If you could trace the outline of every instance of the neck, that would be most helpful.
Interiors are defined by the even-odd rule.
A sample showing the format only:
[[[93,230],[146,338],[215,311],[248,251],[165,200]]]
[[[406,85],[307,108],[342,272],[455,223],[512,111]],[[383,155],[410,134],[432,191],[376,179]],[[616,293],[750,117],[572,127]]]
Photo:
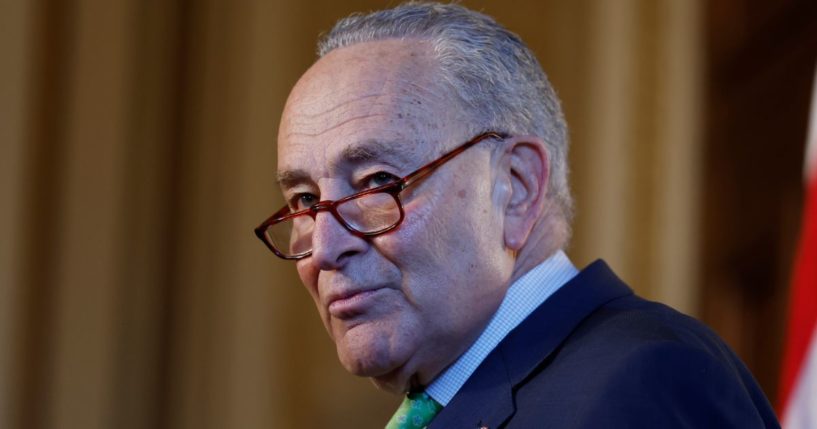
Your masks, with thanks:
[[[523,247],[518,252],[509,284],[512,284],[529,271],[563,248],[566,244],[569,232],[565,222],[555,216],[551,212],[538,221],[534,227],[533,231]]]

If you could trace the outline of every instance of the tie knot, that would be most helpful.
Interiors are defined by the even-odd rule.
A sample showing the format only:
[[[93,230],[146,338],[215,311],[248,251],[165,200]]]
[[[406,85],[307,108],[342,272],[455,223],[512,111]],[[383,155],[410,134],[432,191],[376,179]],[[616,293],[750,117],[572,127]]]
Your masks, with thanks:
[[[386,426],[386,429],[414,429],[425,428],[443,407],[438,403],[425,392],[411,392],[406,397],[400,406]]]

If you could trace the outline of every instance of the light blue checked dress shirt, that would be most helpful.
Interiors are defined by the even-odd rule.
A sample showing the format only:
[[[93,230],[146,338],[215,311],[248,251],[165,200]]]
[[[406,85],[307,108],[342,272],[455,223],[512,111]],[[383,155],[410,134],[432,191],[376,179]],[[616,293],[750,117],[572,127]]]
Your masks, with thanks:
[[[565,254],[560,250],[525,274],[510,286],[501,304],[483,332],[473,345],[425,389],[426,393],[443,406],[447,405],[481,363],[490,353],[507,335],[552,294],[576,275],[578,271]]]

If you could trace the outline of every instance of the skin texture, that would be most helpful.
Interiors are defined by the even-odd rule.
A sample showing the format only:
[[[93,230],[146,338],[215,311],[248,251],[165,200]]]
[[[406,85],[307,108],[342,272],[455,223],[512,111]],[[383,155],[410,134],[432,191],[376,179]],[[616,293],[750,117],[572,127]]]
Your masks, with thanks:
[[[377,386],[393,392],[403,392],[414,386],[426,385],[471,345],[500,304],[510,282],[548,255],[528,257],[524,249],[547,205],[543,198],[547,174],[547,155],[540,139],[515,137],[502,142],[480,142],[401,194],[406,218],[397,230],[371,239],[361,239],[349,233],[327,211],[317,215],[311,256],[297,262],[299,276],[313,299],[345,369],[357,375],[371,377]],[[309,194],[320,200],[334,200],[372,186],[371,176],[378,171],[401,177],[473,137],[471,124],[445,88],[434,80],[436,68],[428,43],[416,40],[389,40],[359,44],[330,52],[309,69],[293,89],[285,108],[279,132],[279,177],[286,200]]]

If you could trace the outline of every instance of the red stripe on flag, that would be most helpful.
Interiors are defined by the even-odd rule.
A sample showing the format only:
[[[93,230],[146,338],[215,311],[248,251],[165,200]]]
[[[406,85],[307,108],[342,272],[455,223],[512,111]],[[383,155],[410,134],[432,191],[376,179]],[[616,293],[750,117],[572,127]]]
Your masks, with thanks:
[[[786,407],[790,400],[795,383],[801,372],[806,354],[817,323],[817,174],[811,174],[806,195],[804,215],[802,222],[801,239],[797,259],[795,263],[790,300],[790,313],[780,392],[779,415],[783,417]]]

